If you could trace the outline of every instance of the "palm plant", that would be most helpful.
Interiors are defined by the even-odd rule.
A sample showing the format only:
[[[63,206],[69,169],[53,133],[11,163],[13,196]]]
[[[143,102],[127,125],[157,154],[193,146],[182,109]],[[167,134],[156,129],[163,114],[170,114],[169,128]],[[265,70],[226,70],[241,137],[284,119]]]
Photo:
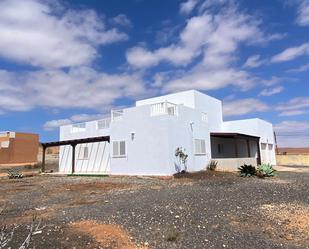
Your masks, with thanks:
[[[240,173],[240,176],[244,177],[248,177],[255,176],[256,174],[256,168],[254,166],[245,164],[241,166],[238,169]]]

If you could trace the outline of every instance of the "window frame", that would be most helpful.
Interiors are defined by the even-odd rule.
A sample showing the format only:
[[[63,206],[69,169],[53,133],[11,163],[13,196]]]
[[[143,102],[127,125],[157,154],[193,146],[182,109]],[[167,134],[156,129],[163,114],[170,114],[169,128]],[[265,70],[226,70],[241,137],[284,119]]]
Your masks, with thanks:
[[[89,160],[89,147],[84,145],[81,145],[80,150],[82,150],[78,152],[78,154],[77,159],[80,160]],[[86,150],[87,152],[87,157],[85,157],[85,149],[88,149]]]
[[[127,156],[127,147],[126,140],[116,140],[112,141],[112,157],[115,158],[126,158]],[[118,154],[116,154],[118,155],[114,154],[114,143],[115,143],[119,144],[117,146]],[[121,150],[121,143],[124,143],[124,154],[120,154]]]
[[[206,140],[204,139],[194,139],[194,154],[197,155],[204,155],[208,154],[206,152]],[[197,142],[199,142],[200,151],[197,151]],[[204,151],[202,150],[203,146],[202,145],[204,142]]]

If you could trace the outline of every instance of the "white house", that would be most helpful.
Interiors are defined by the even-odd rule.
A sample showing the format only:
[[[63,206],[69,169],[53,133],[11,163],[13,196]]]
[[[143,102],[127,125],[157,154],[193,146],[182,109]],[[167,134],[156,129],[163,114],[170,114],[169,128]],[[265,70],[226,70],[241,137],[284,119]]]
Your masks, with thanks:
[[[218,169],[234,170],[243,163],[255,165],[265,163],[275,164],[275,150],[272,124],[260,119],[252,119],[224,122],[222,115],[222,102],[219,100],[194,90],[191,90],[138,101],[134,107],[111,111],[111,116],[104,119],[77,124],[67,125],[60,127],[60,141],[103,136],[108,136],[110,142],[85,143],[77,145],[75,149],[75,173],[134,175],[172,175],[180,165],[175,155],[176,148],[182,147],[188,155],[187,166],[187,171],[198,171],[206,168],[207,164],[212,160],[218,161]],[[60,148],[59,171],[70,173],[72,169],[72,146],[67,145]]]

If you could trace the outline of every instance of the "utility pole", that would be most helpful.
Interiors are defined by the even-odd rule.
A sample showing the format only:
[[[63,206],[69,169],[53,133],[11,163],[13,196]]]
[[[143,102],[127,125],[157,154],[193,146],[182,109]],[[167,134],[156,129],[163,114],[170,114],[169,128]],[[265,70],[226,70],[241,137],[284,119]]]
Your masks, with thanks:
[[[274,132],[274,136],[275,146],[276,153],[278,156],[279,152],[278,148],[277,139],[276,132]]]

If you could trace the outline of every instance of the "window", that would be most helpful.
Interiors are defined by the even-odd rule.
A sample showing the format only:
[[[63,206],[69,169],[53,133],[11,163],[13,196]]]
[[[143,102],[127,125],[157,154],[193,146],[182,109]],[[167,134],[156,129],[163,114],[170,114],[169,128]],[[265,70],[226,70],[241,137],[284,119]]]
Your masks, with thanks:
[[[71,131],[72,133],[81,132],[86,130],[86,123],[80,123],[78,124],[72,124]]]
[[[78,159],[88,159],[89,157],[89,153],[88,146],[81,146],[79,151],[78,154]]]
[[[175,107],[173,106],[168,106],[167,109],[167,114],[170,115],[175,115]]]
[[[268,144],[268,150],[272,151],[273,149],[273,144]]]
[[[207,113],[202,112],[201,117],[201,119],[202,121],[207,123],[208,122],[208,118]]]
[[[206,154],[206,147],[205,140],[201,139],[195,139],[195,154],[199,155],[203,155]]]
[[[125,141],[113,141],[113,157],[125,157],[126,155],[126,146]]]

